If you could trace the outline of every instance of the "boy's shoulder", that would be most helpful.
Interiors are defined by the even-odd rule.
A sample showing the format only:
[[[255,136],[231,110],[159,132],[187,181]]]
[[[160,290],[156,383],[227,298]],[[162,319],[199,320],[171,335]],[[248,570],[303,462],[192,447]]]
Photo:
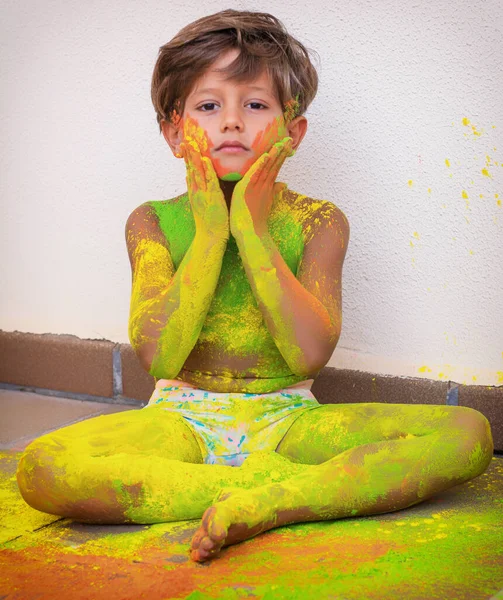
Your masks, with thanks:
[[[146,214],[151,214],[160,213],[171,207],[179,206],[183,206],[187,205],[188,197],[186,192],[169,199],[155,200],[148,200],[139,205],[131,214],[137,213]]]
[[[130,228],[135,222],[140,222],[146,226],[154,227],[159,225],[161,220],[164,220],[172,212],[181,210],[186,212],[188,205],[187,199],[187,194],[185,193],[170,199],[162,200],[149,200],[144,202],[135,208],[130,214],[127,219],[126,228]]]
[[[306,243],[321,228],[325,226],[333,227],[336,226],[338,230],[349,232],[349,223],[347,218],[343,211],[332,201],[318,199],[294,191],[287,188],[283,195],[284,201],[291,212],[295,215],[302,226]]]
[[[134,209],[129,215],[126,221],[125,230],[128,249],[131,254],[140,240],[147,238],[165,245],[167,240],[166,236],[167,224],[172,218],[174,212],[186,211],[186,195],[182,194],[172,199],[164,200],[155,200],[145,201]]]

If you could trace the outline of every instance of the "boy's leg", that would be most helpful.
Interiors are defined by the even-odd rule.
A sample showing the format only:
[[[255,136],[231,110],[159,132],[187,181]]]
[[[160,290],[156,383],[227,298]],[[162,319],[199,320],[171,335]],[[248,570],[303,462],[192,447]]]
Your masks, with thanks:
[[[253,490],[230,490],[223,493],[215,504],[205,512],[201,526],[192,540],[192,559],[204,560],[217,554],[221,547],[247,539],[269,529],[294,522],[329,520],[352,516],[386,513],[414,505],[441,491],[474,478],[484,472],[492,459],[493,445],[489,423],[482,414],[470,408],[447,406],[373,404],[353,404],[349,405],[326,405],[302,414],[292,426],[278,447],[278,451],[292,460],[309,462],[316,465],[281,483],[265,485]]]
[[[21,457],[17,474],[19,488],[26,502],[38,510],[86,522],[103,523],[151,523],[200,518],[220,490],[229,486],[249,488],[261,485],[268,481],[279,481],[307,467],[291,463],[273,452],[263,453],[260,460],[248,458],[241,468],[202,464],[201,452],[191,429],[181,416],[156,407],[141,409],[93,418],[44,435],[30,444]]]

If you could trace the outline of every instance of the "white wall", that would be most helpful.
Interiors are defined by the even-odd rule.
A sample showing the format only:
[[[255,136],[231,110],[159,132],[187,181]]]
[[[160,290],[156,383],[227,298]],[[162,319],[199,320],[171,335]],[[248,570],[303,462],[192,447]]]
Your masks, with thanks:
[[[208,1],[199,9],[184,1],[103,2],[17,0],[2,3],[0,11],[1,126],[1,222],[2,288],[0,328],[6,331],[67,333],[127,343],[130,275],[123,230],[129,212],[146,200],[170,198],[184,190],[183,162],[174,160],[158,131],[150,98],[150,80],[158,49],[189,21],[225,8],[262,10],[276,14],[293,34],[320,54],[320,91],[307,115],[311,126],[300,150],[281,175],[292,189],[333,201],[345,211],[351,223],[351,239],[344,275],[344,331],[330,365],[394,374],[490,385],[503,383],[503,33],[503,4],[498,0],[420,1],[411,6],[401,0],[329,2],[290,0]]]

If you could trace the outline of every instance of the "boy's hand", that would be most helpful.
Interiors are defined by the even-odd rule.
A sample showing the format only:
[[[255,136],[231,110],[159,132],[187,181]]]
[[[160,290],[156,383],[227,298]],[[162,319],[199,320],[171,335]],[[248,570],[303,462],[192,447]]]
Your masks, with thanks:
[[[230,211],[230,231],[234,236],[251,224],[259,237],[267,228],[267,221],[275,195],[282,186],[274,182],[286,158],[292,154],[292,138],[287,137],[273,145],[269,152],[265,153],[253,164],[245,175],[236,185],[233,192]]]
[[[187,173],[186,177],[189,199],[197,230],[213,238],[224,239],[229,239],[229,214],[223,193],[220,187],[219,181],[210,159],[201,155],[200,147],[194,138],[181,143],[180,150],[185,161]]]

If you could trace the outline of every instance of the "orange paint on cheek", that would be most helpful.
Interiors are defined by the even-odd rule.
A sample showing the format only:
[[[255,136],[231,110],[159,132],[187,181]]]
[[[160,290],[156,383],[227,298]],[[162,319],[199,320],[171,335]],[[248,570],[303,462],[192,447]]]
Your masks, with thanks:
[[[223,164],[221,159],[212,155],[212,150],[215,146],[204,129],[199,124],[196,119],[189,117],[177,121],[183,129],[184,135],[184,141],[191,144],[194,148],[198,147],[202,155],[207,157],[211,160],[216,173],[220,180],[231,173],[238,173],[242,177],[256,161],[261,156],[270,150],[275,143],[281,140],[289,134],[286,126],[284,117],[282,115],[277,117],[263,130],[257,133],[252,143],[251,148],[253,153],[241,166],[238,170]]]
[[[262,155],[270,150],[274,144],[288,135],[288,133],[283,116],[279,116],[269,123],[265,129],[257,133],[252,143],[251,148],[253,152],[252,156],[246,160],[240,168],[238,172],[243,177],[250,168]],[[217,175],[221,178],[230,172],[229,167],[224,167],[219,158],[212,158]]]

